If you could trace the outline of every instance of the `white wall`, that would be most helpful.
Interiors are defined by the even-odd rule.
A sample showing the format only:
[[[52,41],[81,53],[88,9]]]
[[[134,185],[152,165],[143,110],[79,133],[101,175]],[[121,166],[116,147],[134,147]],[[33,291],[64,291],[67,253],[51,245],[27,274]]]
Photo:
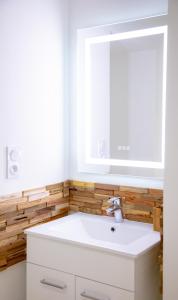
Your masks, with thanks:
[[[163,13],[167,13],[167,4],[168,0],[118,0],[97,0],[93,1],[89,0],[72,0],[70,6],[70,46],[71,80],[70,97],[71,101],[70,105],[71,109],[71,122],[70,126],[71,132],[70,143],[70,178],[76,178],[74,179],[93,181],[122,184],[131,184],[137,186],[143,186],[162,187],[162,182],[157,182],[149,180],[145,181],[136,178],[129,182],[127,177],[125,178],[117,176],[107,176],[79,173],[77,169],[77,134],[76,136],[77,128],[77,117],[76,94],[76,56],[77,34],[77,29],[86,27],[90,27],[99,25],[115,23],[117,22],[146,17]]]
[[[166,159],[165,182],[164,214],[164,286],[164,300],[178,300],[178,285],[177,281],[178,277],[178,236],[177,232],[178,224],[178,181],[177,177],[178,167],[178,138],[177,134],[178,128],[178,86],[177,82],[178,78],[178,55],[177,57],[178,49],[178,0],[169,0],[169,18],[168,41],[168,80],[167,103],[167,117],[166,148]]]
[[[42,186],[47,184],[61,181],[68,178],[67,151],[66,147],[68,132],[67,124],[68,120],[67,93],[66,94],[67,86],[65,63],[67,58],[67,53],[68,29],[67,0],[6,0],[0,2],[0,195],[22,190],[23,189]],[[22,263],[14,266],[0,273],[0,300],[25,300],[25,265]],[[21,147],[22,151],[22,170],[21,177],[17,180],[9,180],[5,179],[5,147],[8,145],[15,145]]]
[[[28,188],[42,186],[49,183],[59,182],[68,177],[66,153],[67,151],[66,146],[67,126],[66,101],[64,104],[65,90],[64,81],[65,72],[64,67],[67,50],[65,47],[67,42],[67,28],[68,24],[67,11],[67,1],[59,0],[8,0],[6,1],[0,1],[0,195],[17,191]],[[22,151],[22,168],[21,177],[17,180],[7,180],[5,177],[6,170],[5,159],[5,147],[8,145],[15,145],[21,147]]]
[[[2,272],[0,272],[0,299],[3,300],[25,300],[26,298],[26,271],[25,262],[22,262],[15,265]]]

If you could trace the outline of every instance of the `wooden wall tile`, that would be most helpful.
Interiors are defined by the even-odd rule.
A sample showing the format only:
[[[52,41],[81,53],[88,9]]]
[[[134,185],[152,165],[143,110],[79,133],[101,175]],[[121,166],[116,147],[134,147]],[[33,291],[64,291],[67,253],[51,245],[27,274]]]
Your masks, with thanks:
[[[17,240],[18,236],[16,235],[13,236],[0,241],[0,254],[1,252],[2,247],[6,246],[10,244],[12,244]]]
[[[119,188],[119,186],[117,185],[103,184],[99,183],[95,183],[95,189],[108,190],[116,191],[115,190],[117,191]]]
[[[112,190],[105,190],[96,188],[95,190],[95,194],[104,195],[109,195],[110,197],[114,196],[114,191]]]
[[[59,183],[45,187],[37,188],[6,196],[0,198],[0,271],[1,271],[8,267],[25,259],[26,255],[26,238],[23,232],[26,228],[42,223],[47,222],[56,218],[62,217],[68,214],[69,208],[69,181],[66,183]]]
[[[138,194],[140,194],[138,193],[144,194],[148,193],[148,189],[143,188],[131,187],[124,186],[120,186],[119,190],[122,192],[132,192],[133,193],[134,192]]]
[[[22,192],[17,192],[19,193],[15,193],[3,196],[0,197],[0,202],[6,201],[9,200],[18,199],[22,197]]]
[[[161,229],[161,208],[155,207],[153,209],[153,223],[154,229],[155,231],[159,231],[160,233]]]
[[[3,267],[5,267],[7,264],[7,260],[6,256],[0,255],[0,268]]]
[[[46,188],[47,187],[40,187],[42,188],[38,188],[27,190],[22,192],[23,197],[25,197],[37,194],[45,193],[47,191]]]
[[[49,191],[47,191],[43,192],[34,194],[28,195],[28,197],[27,197],[29,202],[32,201],[33,201],[45,198],[49,196]]]
[[[94,190],[95,186],[95,184],[90,182],[73,181],[70,181],[70,188],[74,188],[73,187],[78,189],[82,188],[80,189]]]

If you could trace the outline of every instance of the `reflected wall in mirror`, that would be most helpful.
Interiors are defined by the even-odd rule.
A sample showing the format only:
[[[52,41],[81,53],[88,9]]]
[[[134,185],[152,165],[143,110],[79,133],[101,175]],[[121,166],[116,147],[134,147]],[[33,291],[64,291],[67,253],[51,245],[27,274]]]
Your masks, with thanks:
[[[166,68],[167,46],[167,25],[150,28],[146,28],[137,30],[110,34],[87,37],[84,41],[84,68],[83,73],[84,79],[84,107],[85,115],[84,124],[86,136],[85,143],[85,155],[87,163],[112,166],[141,167],[145,168],[164,169],[165,120],[166,96]]]

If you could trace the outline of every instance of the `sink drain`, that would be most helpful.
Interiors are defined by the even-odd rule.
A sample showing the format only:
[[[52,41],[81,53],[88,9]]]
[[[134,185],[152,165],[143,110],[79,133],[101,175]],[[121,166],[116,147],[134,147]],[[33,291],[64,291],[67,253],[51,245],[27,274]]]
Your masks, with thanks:
[[[111,227],[111,231],[114,232],[116,231],[116,228],[115,227]]]

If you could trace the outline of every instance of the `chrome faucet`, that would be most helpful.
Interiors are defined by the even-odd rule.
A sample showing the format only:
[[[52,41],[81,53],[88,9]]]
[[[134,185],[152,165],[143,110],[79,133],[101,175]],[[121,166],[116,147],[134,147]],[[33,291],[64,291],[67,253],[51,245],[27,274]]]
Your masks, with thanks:
[[[123,210],[121,206],[121,198],[119,197],[112,197],[107,201],[112,205],[107,209],[106,210],[107,215],[111,216],[114,215],[115,219],[116,222],[118,223],[122,223],[124,221]]]

